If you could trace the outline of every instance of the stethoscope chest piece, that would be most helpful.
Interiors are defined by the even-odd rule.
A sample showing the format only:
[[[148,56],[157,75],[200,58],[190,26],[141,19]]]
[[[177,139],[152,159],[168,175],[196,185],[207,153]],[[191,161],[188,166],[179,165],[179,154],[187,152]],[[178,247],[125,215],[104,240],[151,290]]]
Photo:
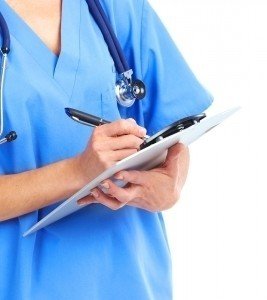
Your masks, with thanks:
[[[115,88],[115,92],[117,100],[119,104],[125,107],[129,107],[133,105],[135,101],[136,100],[140,100],[144,98],[146,94],[146,90],[145,85],[141,80],[134,80],[126,78],[120,78],[116,83]]]

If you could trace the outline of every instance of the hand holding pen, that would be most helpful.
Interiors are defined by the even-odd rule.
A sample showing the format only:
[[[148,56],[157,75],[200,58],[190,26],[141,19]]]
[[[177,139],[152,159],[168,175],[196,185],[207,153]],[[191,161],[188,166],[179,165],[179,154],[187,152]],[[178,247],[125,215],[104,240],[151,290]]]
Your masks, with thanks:
[[[83,153],[78,156],[78,167],[83,175],[83,182],[85,184],[119,161],[137,152],[144,141],[143,139],[146,133],[145,128],[138,126],[132,119],[118,120],[111,123],[100,118],[80,112],[76,110],[66,109],[66,113],[74,120],[80,123],[96,127],[91,136],[86,148]],[[94,172],[91,172],[93,168]],[[92,173],[94,177],[92,178]]]
[[[107,124],[111,123],[111,122],[104,119],[75,109],[69,108],[65,108],[65,111],[68,116],[73,120],[84,125],[95,127],[105,124]],[[146,139],[150,137],[147,135],[144,136],[145,140]],[[133,122],[135,122],[133,118],[129,120],[133,120]]]

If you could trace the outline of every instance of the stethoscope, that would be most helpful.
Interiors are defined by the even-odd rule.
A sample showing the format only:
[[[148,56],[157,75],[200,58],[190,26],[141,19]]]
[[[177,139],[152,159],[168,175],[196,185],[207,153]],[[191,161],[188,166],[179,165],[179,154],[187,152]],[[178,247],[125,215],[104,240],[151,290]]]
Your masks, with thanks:
[[[5,78],[5,74],[7,66],[7,57],[10,50],[10,36],[7,24],[4,18],[0,12],[0,26],[2,37],[2,41],[1,54],[2,52],[1,65],[0,86],[0,145],[6,143],[6,142],[10,142],[16,139],[17,135],[15,131],[11,131],[7,134],[6,134],[4,138],[1,139],[4,129],[3,107],[3,91]]]
[[[97,24],[103,36],[113,60],[117,71],[117,80],[115,84],[115,92],[118,103],[125,107],[129,107],[133,105],[136,100],[140,100],[144,98],[146,94],[146,88],[144,82],[137,79],[133,79],[133,71],[129,66],[123,52],[119,42],[105,13],[99,1],[100,0],[85,0],[87,3],[89,11]],[[2,14],[0,12],[0,27],[2,35],[2,44],[1,51],[2,55],[1,60],[0,95],[0,145],[9,142],[14,141],[17,137],[16,131],[11,131],[1,139],[4,130],[3,97],[3,92],[8,55],[10,51],[10,33],[6,22]],[[200,121],[206,115],[201,115],[192,116],[176,122],[168,126],[158,133],[147,140],[146,141],[143,146],[146,147],[156,142],[165,137],[182,130]]]
[[[99,1],[100,0],[86,0],[90,12],[101,31],[110,53],[113,59],[117,72],[117,80],[115,86],[115,92],[118,103],[125,107],[129,107],[133,105],[136,100],[140,100],[144,98],[146,94],[145,84],[141,80],[133,79],[133,71],[129,66],[123,52],[119,42]],[[6,22],[2,14],[0,12],[0,27],[2,35],[2,44],[1,51],[2,55],[1,60],[1,75],[0,80],[1,84],[0,89],[0,145],[4,143],[13,141],[18,137],[15,131],[9,132],[5,137],[1,139],[4,129],[3,102],[3,92],[8,54],[10,50],[10,33]]]

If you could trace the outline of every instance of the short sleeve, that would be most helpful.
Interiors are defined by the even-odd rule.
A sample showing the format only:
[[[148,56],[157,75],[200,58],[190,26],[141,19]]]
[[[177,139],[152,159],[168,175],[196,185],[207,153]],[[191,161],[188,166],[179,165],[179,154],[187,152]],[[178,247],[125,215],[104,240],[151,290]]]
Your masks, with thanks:
[[[203,112],[212,103],[213,99],[209,92],[201,85],[185,61],[177,47],[159,18],[147,0],[144,1],[141,27],[140,56],[142,77],[147,87],[147,93],[146,98],[142,100],[143,116],[145,126],[149,134],[152,134],[169,124],[181,118]]]

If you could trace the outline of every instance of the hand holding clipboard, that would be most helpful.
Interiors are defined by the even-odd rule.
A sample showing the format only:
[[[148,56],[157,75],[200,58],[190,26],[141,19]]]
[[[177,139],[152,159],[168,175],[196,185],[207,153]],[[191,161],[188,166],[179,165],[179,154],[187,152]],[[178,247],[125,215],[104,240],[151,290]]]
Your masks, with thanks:
[[[194,124],[173,134],[161,139],[147,147],[122,160],[115,164],[110,168],[106,170],[86,185],[83,188],[61,204],[55,209],[29,229],[23,236],[26,236],[80,209],[84,207],[77,204],[77,201],[90,194],[91,190],[99,185],[104,180],[112,177],[116,173],[122,170],[148,170],[153,168],[160,164],[165,160],[168,148],[179,142],[188,145],[195,141],[204,134],[212,129],[236,112],[241,108],[236,107],[210,117],[203,118]],[[114,180],[116,184],[123,186],[124,182]]]

